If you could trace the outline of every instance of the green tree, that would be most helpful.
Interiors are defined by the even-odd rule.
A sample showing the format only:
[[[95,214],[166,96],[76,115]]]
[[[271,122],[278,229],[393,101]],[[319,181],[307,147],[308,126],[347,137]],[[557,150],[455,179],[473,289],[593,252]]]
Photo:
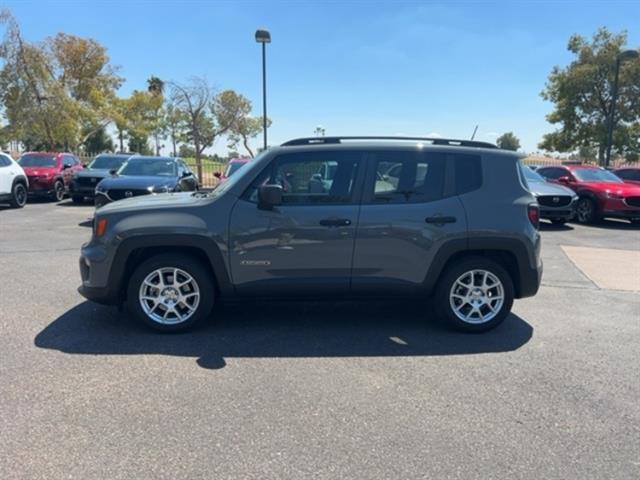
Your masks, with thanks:
[[[507,150],[517,151],[521,147],[519,139],[515,136],[513,132],[507,132],[502,135],[496,139],[496,143],[499,148]]]
[[[106,126],[111,120],[112,107],[116,90],[123,82],[111,64],[105,48],[93,39],[60,33],[39,43],[30,43],[24,40],[17,23],[9,11],[0,9],[0,23],[6,28],[0,47],[0,57],[4,61],[0,70],[0,94],[9,133],[12,139],[33,144],[43,144],[51,148],[62,147],[76,149],[94,132]]]
[[[612,108],[612,99],[611,95],[616,59],[628,39],[625,31],[614,35],[605,28],[599,28],[590,41],[579,35],[572,35],[568,43],[568,50],[575,55],[574,61],[564,68],[554,66],[544,90],[541,94],[544,99],[554,104],[554,110],[546,117],[550,123],[560,125],[557,130],[544,136],[539,146],[543,149],[564,152],[572,151],[581,146],[593,147],[598,151],[598,160],[603,161],[607,140],[607,125]],[[613,146],[620,154],[638,146],[640,117],[640,60],[636,59],[621,65],[619,79],[618,97],[614,121],[615,130]]]
[[[226,90],[216,95],[214,90],[204,78],[193,77],[189,83],[184,85],[176,83],[171,83],[171,102],[177,109],[181,111],[184,119],[184,139],[193,145],[195,151],[195,155],[198,177],[202,179],[202,164],[201,160],[205,149],[213,145],[217,137],[226,134],[230,129],[244,107],[245,98],[230,90]]]

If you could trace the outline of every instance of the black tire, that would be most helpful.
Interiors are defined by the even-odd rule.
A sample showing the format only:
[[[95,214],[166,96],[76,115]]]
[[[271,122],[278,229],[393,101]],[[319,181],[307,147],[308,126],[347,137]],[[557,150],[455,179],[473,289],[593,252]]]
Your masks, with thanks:
[[[64,186],[62,180],[56,180],[54,183],[53,189],[53,193],[51,195],[51,199],[54,201],[59,202],[63,200],[65,195]]]
[[[460,331],[478,333],[493,329],[505,320],[509,314],[513,305],[514,295],[513,282],[508,272],[498,263],[485,257],[475,256],[461,259],[446,269],[439,279],[434,298],[436,312],[440,318],[453,328]],[[454,286],[460,277],[467,273],[476,270],[488,271],[499,280],[502,287],[503,301],[497,312],[489,319],[481,323],[472,323],[473,319],[467,322],[457,316],[451,303],[457,300],[450,300],[450,294],[455,292]],[[493,285],[489,288],[490,298],[498,293],[497,286]],[[488,317],[489,306],[481,307]],[[462,297],[464,292],[459,290],[458,292]]]
[[[575,219],[582,224],[588,224],[597,222],[599,219],[598,207],[595,201],[588,197],[580,197],[576,205]]]
[[[567,220],[563,219],[554,219],[550,221],[553,223],[552,224],[557,226],[561,226],[566,224]]]
[[[80,195],[73,195],[72,198],[72,202],[77,204],[84,203],[84,196]]]
[[[11,208],[23,208],[26,204],[28,195],[26,186],[22,182],[18,182],[14,184],[12,191],[12,196],[10,202]]]
[[[163,332],[179,332],[189,330],[209,317],[215,300],[215,293],[213,280],[209,271],[202,267],[199,262],[190,256],[179,254],[161,254],[148,259],[138,266],[129,280],[127,290],[127,304],[129,310],[136,320],[155,330]],[[140,291],[144,281],[152,272],[164,268],[181,270],[191,276],[195,283],[200,294],[198,303],[190,317],[178,323],[161,323],[155,320],[145,312],[142,306],[142,301],[139,297]],[[158,303],[159,314],[167,310],[163,303]],[[181,294],[190,292],[179,291]],[[171,278],[170,272],[166,278]]]

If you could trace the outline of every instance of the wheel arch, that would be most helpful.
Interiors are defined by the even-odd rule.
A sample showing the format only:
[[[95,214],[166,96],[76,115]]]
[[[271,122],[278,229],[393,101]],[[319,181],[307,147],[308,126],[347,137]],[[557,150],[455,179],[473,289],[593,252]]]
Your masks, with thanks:
[[[511,277],[514,287],[516,299],[535,294],[539,285],[530,285],[532,276],[526,274],[531,271],[530,255],[527,248],[522,242],[515,239],[485,238],[473,238],[466,245],[459,241],[443,245],[435,255],[435,259],[430,267],[425,280],[425,286],[430,293],[434,291],[437,284],[442,275],[450,266],[464,258],[479,256],[491,259],[501,265]]]
[[[213,239],[199,235],[187,234],[172,234],[162,235],[158,234],[133,237],[122,241],[117,250],[109,277],[109,283],[115,287],[121,300],[125,299],[128,279],[139,265],[148,259],[160,254],[173,253],[190,256],[194,258],[210,272],[217,296],[229,293],[233,290],[221,249]]]

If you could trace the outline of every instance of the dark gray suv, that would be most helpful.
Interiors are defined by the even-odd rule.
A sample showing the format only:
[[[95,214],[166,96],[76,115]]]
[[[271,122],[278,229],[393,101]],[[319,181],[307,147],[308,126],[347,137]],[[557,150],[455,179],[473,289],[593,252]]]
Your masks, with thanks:
[[[514,299],[535,295],[541,281],[540,238],[537,227],[540,212],[522,173],[518,155],[482,142],[419,138],[373,137],[328,137],[294,140],[264,152],[226,182],[211,192],[163,194],[123,200],[97,210],[92,238],[82,249],[80,264],[82,283],[79,292],[92,301],[109,304],[127,304],[134,317],[160,331],[182,331],[209,317],[215,302],[226,299],[259,298],[285,298],[406,297],[431,298],[439,315],[460,330],[478,332],[495,327],[508,316]]]

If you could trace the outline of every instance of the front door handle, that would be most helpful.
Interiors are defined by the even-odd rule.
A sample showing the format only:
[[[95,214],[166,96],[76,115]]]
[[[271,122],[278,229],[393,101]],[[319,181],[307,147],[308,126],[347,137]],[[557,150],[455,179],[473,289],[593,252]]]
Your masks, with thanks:
[[[342,218],[326,218],[328,219],[323,219],[319,221],[319,224],[323,226],[332,227],[347,226],[351,225],[351,220]]]
[[[429,224],[443,225],[444,224],[450,223],[454,223],[457,221],[456,217],[450,216],[443,216],[435,215],[437,216],[433,216],[425,218],[425,222]]]

